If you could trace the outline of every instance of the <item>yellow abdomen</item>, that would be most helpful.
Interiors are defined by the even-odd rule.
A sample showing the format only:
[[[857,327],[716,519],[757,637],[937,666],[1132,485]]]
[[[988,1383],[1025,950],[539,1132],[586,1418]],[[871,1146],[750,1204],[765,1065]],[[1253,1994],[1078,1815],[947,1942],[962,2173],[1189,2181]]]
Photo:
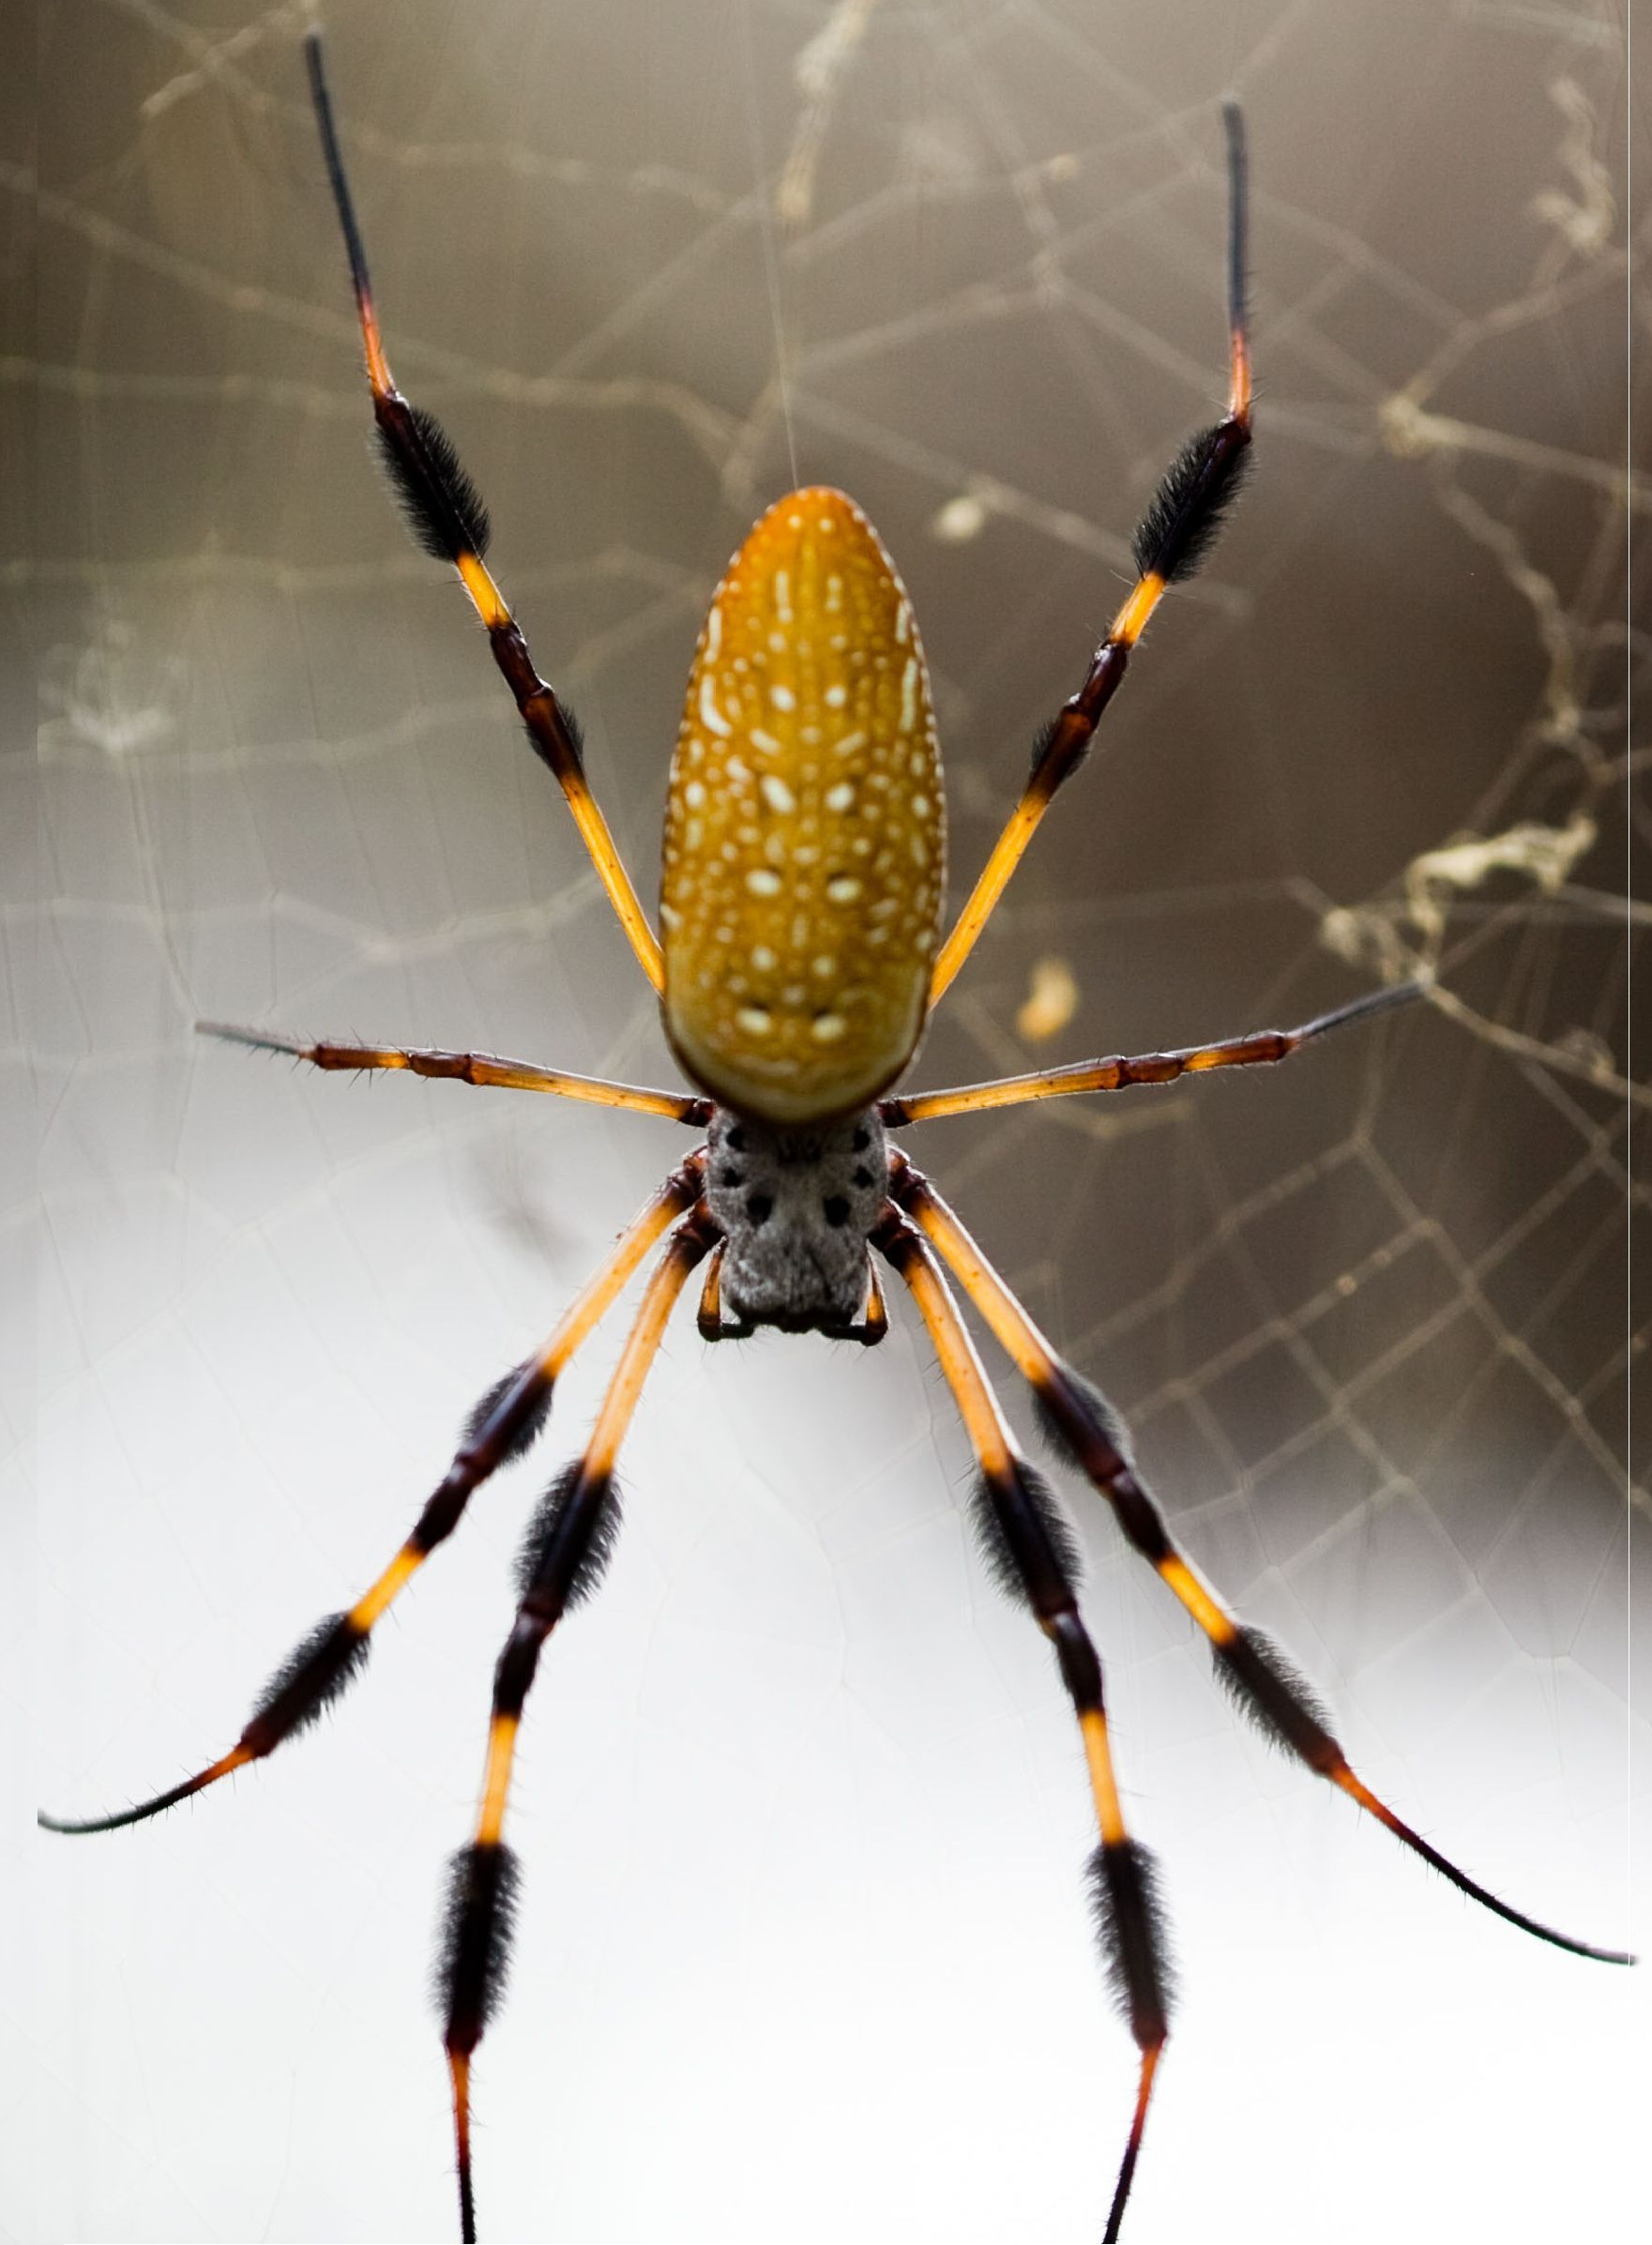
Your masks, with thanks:
[[[660,905],[665,1032],[688,1073],[723,1105],[783,1126],[842,1114],[866,1104],[900,1074],[920,1036],[945,890],[945,801],[927,669],[905,592],[866,517],[841,493],[815,486],[781,498],[750,531],[719,586],[698,645],[669,783]]]

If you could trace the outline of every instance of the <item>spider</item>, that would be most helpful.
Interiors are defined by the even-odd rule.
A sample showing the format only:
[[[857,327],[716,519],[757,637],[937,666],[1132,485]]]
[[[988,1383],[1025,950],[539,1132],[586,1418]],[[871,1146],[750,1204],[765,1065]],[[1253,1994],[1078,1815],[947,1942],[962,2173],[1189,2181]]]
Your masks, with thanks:
[[[657,938],[589,790],[574,718],[535,669],[523,635],[487,565],[488,514],[441,427],[394,386],[331,110],[318,32],[305,41],[311,92],[361,327],[379,447],[416,539],[460,573],[537,752],[557,779],[696,1095],[644,1089],[478,1054],[295,1040],[212,1023],[205,1032],[336,1070],[385,1069],[545,1093],[670,1118],[701,1132],[536,1353],[500,1378],[471,1412],[451,1464],[391,1561],[351,1607],[323,1619],[281,1664],[229,1752],[142,1805],[88,1821],[39,1820],[55,1832],[97,1832],[146,1820],[266,1754],[313,1723],[362,1670],[374,1627],[497,1467],[525,1453],[546,1422],[557,1376],[652,1251],[659,1250],[586,1446],[540,1497],[520,1553],[516,1614],[494,1673],[484,1775],[474,1835],[451,1860],[439,1964],[462,2237],[474,2240],[471,2063],[501,1995],[520,1876],[504,1834],[518,1728],[547,1638],[598,1585],[617,1537],[616,1458],[674,1303],[702,1265],[698,1329],[711,1342],[777,1328],[878,1344],[888,1326],[874,1254],[912,1294],[977,1458],[975,1524],[989,1570],[1049,1639],[1080,1733],[1099,1833],[1087,1875],[1102,1964],[1139,2055],[1137,2085],[1104,2230],[1118,2238],[1170,2023],[1171,1976],[1154,1857],[1129,1831],[1115,1778],[1100,1659],[1079,1614],[1077,1542],[1051,1488],[1020,1451],[962,1318],[947,1270],[1033,1391],[1053,1443],[1108,1502],[1127,1542],[1158,1574],[1209,1642],[1219,1676],[1243,1712],[1477,1903],[1548,1944],[1607,1963],[1632,1962],[1538,1923],[1463,1873],[1376,1797],[1349,1766],[1328,1713],[1274,1644],[1230,1614],[1175,1545],[1104,1398],[1060,1358],[930,1180],[890,1142],[892,1130],[941,1117],[1282,1060],[1336,1029],[1417,996],[1414,982],[1383,988],[1298,1026],[914,1095],[893,1091],[1057,792],[1079,767],[1158,601],[1206,552],[1247,467],[1253,416],[1245,301],[1246,157],[1240,111],[1227,102],[1229,400],[1221,418],[1188,442],[1161,482],[1133,539],[1138,576],[1072,695],[1039,736],[1021,798],[955,924],[942,941],[946,834],[941,764],[924,656],[902,584],[865,515],[839,491],[806,487],[777,500],[732,558],[700,633],[671,772]]]

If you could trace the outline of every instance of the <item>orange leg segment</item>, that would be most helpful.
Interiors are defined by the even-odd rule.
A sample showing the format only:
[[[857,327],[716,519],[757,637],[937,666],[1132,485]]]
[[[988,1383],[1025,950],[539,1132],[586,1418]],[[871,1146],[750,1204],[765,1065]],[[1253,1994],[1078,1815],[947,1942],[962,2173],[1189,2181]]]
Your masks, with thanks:
[[[1409,980],[1365,995],[1291,1031],[1266,1030],[1207,1045],[1149,1054],[1113,1056],[985,1083],[885,1100],[879,1106],[880,1119],[892,1128],[954,1115],[984,1112],[1076,1094],[1112,1091],[1138,1085],[1164,1085],[1186,1075],[1230,1068],[1275,1064],[1332,1030],[1408,1002],[1422,994],[1423,983]]]
[[[195,1024],[197,1033],[257,1050],[287,1054],[326,1071],[403,1070],[425,1078],[557,1095],[583,1102],[652,1115],[701,1129],[709,1121],[713,1105],[709,1100],[547,1069],[535,1064],[481,1054],[426,1048],[375,1047],[323,1041],[309,1042],[232,1024],[203,1021]]]

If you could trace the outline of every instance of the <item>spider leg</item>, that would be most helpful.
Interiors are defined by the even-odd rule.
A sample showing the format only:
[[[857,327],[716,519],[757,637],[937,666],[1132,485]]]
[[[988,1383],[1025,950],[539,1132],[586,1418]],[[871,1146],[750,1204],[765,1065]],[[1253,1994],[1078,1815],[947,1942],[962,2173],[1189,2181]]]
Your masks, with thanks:
[[[941,1368],[960,1410],[979,1466],[977,1522],[987,1556],[1000,1585],[1029,1607],[1053,1648],[1081,1731],[1100,1838],[1089,1866],[1093,1914],[1110,1982],[1140,2053],[1137,2096],[1105,2230],[1106,2240],[1116,2240],[1137,2162],[1157,2067],[1168,2032],[1171,1975],[1154,1856],[1129,1836],[1114,1772],[1099,1660],[1081,1618],[1072,1584],[1079,1558],[1072,1533],[1049,1487],[1020,1454],[944,1278],[926,1241],[894,1208],[874,1234],[875,1244],[908,1286],[930,1332]]]
[[[311,1043],[260,1030],[205,1021],[194,1024],[197,1033],[258,1050],[287,1054],[327,1071],[405,1070],[423,1077],[560,1095],[579,1101],[654,1115],[701,1129],[710,1120],[713,1103],[707,1099],[624,1085],[546,1069],[528,1063],[483,1054],[424,1048],[378,1047],[321,1041]]]
[[[544,1643],[566,1612],[593,1591],[611,1553],[618,1521],[614,1472],[616,1457],[675,1301],[693,1268],[718,1237],[702,1205],[695,1206],[676,1228],[651,1277],[583,1456],[553,1481],[531,1524],[520,1561],[521,1603],[495,1670],[483,1790],[473,1840],[452,1858],[439,1982],[446,2006],[445,2045],[451,2077],[462,2237],[471,2245],[476,2234],[471,2162],[469,2063],[501,1996],[518,1876],[514,1856],[502,1840],[517,1734]]]
[[[697,1312],[697,1327],[702,1339],[712,1343],[750,1338],[758,1330],[752,1323],[724,1322],[721,1310],[721,1273],[726,1243],[719,1240],[707,1264]]]
[[[1220,420],[1188,441],[1160,484],[1132,539],[1138,578],[1097,650],[1082,685],[1040,736],[1022,796],[936,960],[929,990],[929,1005],[935,1006],[967,959],[1054,796],[1084,761],[1102,714],[1123,678],[1129,655],[1170,583],[1190,577],[1204,557],[1241,481],[1251,436],[1251,389],[1244,289],[1246,209],[1246,163],[1241,113],[1231,99],[1223,107],[1229,177],[1230,376],[1228,408]]]
[[[1134,1474],[1121,1428],[1098,1391],[1063,1361],[950,1208],[918,1172],[904,1164],[892,1173],[890,1194],[932,1242],[998,1341],[1033,1388],[1046,1423],[1072,1460],[1111,1504],[1127,1540],[1158,1572],[1211,1643],[1219,1676],[1237,1705],[1267,1737],[1336,1785],[1470,1899],[1528,1934],[1561,1949],[1607,1964],[1631,1964],[1633,1955],[1581,1942],[1516,1910],[1459,1869],[1395,1813],[1356,1775],[1331,1728],[1331,1716],[1269,1638],[1238,1622],[1213,1598],[1175,1546],[1154,1502]]]
[[[474,1492],[497,1467],[522,1454],[538,1435],[549,1410],[555,1378],[621,1291],[659,1236],[699,1198],[704,1159],[696,1153],[666,1180],[621,1237],[609,1257],[536,1355],[498,1381],[474,1410],[452,1463],[391,1561],[353,1606],[320,1622],[296,1647],[262,1694],[237,1742],[229,1752],[184,1782],[132,1808],[95,1819],[70,1822],[38,1813],[38,1825],[53,1831],[78,1834],[105,1831],[146,1820],[259,1758],[314,1722],[357,1675],[367,1659],[371,1630],[432,1552],[451,1534]]]
[[[1208,1045],[1158,1053],[1113,1056],[990,1082],[882,1100],[878,1112],[886,1126],[893,1128],[946,1116],[988,1111],[1078,1093],[1114,1090],[1135,1085],[1170,1083],[1184,1075],[1228,1068],[1277,1063],[1328,1032],[1413,1000],[1424,994],[1425,982],[1409,980],[1363,995],[1291,1031],[1265,1030]]]
[[[861,1323],[849,1328],[849,1336],[868,1346],[877,1345],[886,1338],[888,1327],[887,1312],[875,1269],[869,1261],[868,1279],[869,1292]]]
[[[411,407],[393,382],[374,309],[367,260],[345,173],[325,73],[321,34],[313,27],[305,38],[306,59],[315,116],[350,267],[381,449],[417,538],[427,552],[454,565],[487,631],[496,663],[509,685],[535,751],[554,775],[640,965],[657,993],[664,986],[661,950],[584,775],[580,735],[571,716],[535,668],[525,639],[484,560],[489,532],[486,510],[440,424],[429,413]]]

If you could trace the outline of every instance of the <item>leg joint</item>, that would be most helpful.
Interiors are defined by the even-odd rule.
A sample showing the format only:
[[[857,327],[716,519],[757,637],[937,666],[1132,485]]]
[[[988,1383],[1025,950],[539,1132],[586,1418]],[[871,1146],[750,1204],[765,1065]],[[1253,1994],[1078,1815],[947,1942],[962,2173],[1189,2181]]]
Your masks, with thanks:
[[[1046,1618],[1043,1625],[1054,1646],[1064,1683],[1079,1713],[1103,1710],[1103,1686],[1099,1658],[1075,1607],[1070,1606]]]
[[[493,1708],[496,1715],[513,1719],[520,1718],[536,1672],[542,1643],[553,1616],[544,1618],[526,1610],[525,1600],[500,1657],[495,1675]]]

